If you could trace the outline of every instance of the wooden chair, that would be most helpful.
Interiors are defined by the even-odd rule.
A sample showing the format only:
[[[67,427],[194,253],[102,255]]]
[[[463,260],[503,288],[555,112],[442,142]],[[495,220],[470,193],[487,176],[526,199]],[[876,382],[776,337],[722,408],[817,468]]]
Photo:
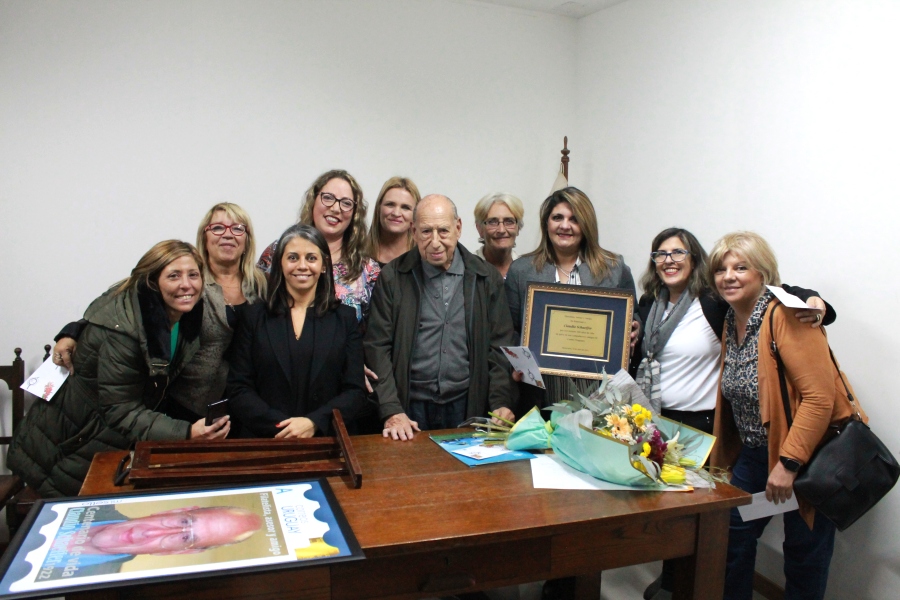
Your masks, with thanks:
[[[15,475],[0,475],[0,498],[2,502],[0,506],[6,506],[6,519],[11,538],[16,531],[39,496]],[[21,349],[15,348],[16,360],[11,367],[0,367],[0,373],[6,373],[5,369],[13,369],[18,368],[18,383],[13,383],[3,375],[2,377],[8,384],[13,392],[13,403],[12,434],[16,431],[18,425],[24,417],[24,408],[25,392],[18,387],[24,382],[24,362],[20,357]],[[43,359],[45,362],[49,357],[52,346],[48,344],[44,346],[45,352]],[[12,436],[7,437],[0,437],[0,444],[9,444]],[[10,482],[8,492],[5,481],[6,477]]]
[[[9,436],[0,436],[0,445],[8,446],[12,440],[12,433],[16,431],[17,427],[24,417],[24,407],[25,393],[20,387],[25,381],[24,361],[21,357],[22,348],[15,348],[15,358],[11,365],[0,366],[0,379],[6,382],[11,392],[11,401],[12,413],[11,422],[12,428]],[[5,506],[12,496],[22,489],[24,484],[16,475],[0,475],[0,507]]]
[[[12,440],[12,435],[21,421],[24,417],[24,407],[25,393],[20,387],[25,381],[24,361],[21,357],[22,348],[15,348],[15,358],[11,365],[0,366],[0,377],[8,386],[11,392],[11,430],[9,436],[0,436],[0,445],[8,446]],[[15,510],[10,503],[11,499],[24,488],[24,483],[17,475],[0,475],[0,508],[7,507],[7,521]],[[5,551],[7,543],[0,543],[0,548]],[[9,536],[13,535],[12,529]]]

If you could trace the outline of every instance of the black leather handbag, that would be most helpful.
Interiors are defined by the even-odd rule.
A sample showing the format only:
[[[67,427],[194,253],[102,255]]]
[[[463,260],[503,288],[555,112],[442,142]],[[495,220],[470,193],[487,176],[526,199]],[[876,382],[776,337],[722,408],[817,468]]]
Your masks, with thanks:
[[[803,499],[834,524],[839,531],[844,531],[873,507],[891,490],[900,476],[900,466],[893,454],[861,419],[857,404],[829,347],[829,353],[856,414],[837,429],[831,428],[832,438],[822,446],[800,470],[793,486],[798,497]],[[793,425],[785,376],[785,369],[772,334],[771,347],[776,360],[783,403],[788,426]],[[772,333],[772,322],[770,318],[770,333]]]

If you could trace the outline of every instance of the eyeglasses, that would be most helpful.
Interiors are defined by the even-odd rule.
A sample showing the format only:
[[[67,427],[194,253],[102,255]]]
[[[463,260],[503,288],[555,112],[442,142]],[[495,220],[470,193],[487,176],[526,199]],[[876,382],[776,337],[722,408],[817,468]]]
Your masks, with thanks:
[[[357,203],[356,201],[350,198],[341,198],[339,199],[332,194],[322,192],[324,193],[320,193],[320,197],[322,204],[326,207],[332,207],[338,201],[340,209],[343,212],[349,212],[353,210]]]
[[[211,223],[204,230],[210,232],[217,236],[221,236],[230,230],[231,234],[236,237],[239,237],[245,234],[247,230],[247,226],[243,224],[238,224],[226,225],[222,223]]]
[[[180,516],[168,516],[160,522],[164,527],[172,529],[179,530],[179,532],[165,535],[159,538],[160,547],[166,550],[185,550],[193,548],[196,542],[193,529],[194,521],[194,516],[190,513],[186,513]]]
[[[668,257],[674,262],[683,262],[686,257],[690,255],[689,251],[682,249],[676,249],[670,252],[660,251],[651,252],[650,256],[653,261],[658,264],[663,264]]]
[[[513,218],[506,218],[502,219],[496,218],[491,218],[483,221],[483,225],[490,229],[497,229],[501,224],[507,229],[512,229],[518,227],[518,221]]]

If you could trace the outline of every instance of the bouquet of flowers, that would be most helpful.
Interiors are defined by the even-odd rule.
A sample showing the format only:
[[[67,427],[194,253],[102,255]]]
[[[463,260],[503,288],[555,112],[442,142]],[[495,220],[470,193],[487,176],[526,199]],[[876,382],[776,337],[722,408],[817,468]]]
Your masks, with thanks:
[[[671,485],[697,484],[714,485],[714,480],[722,480],[702,468],[715,442],[715,437],[653,413],[647,400],[624,369],[611,379],[604,377],[598,389],[588,396],[576,394],[574,399],[548,407],[552,414],[547,422],[535,408],[513,425],[482,429],[482,435],[513,450],[541,449],[552,448],[565,463],[594,477],[617,484],[657,489]]]

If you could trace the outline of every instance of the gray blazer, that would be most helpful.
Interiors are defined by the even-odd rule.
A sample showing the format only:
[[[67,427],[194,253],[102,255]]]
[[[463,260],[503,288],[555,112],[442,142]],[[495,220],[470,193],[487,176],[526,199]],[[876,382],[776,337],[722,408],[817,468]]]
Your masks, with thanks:
[[[547,263],[540,273],[535,269],[532,256],[526,255],[514,261],[510,267],[505,282],[507,298],[515,330],[517,334],[521,335],[528,282],[533,282],[551,283],[555,282],[555,266]],[[606,277],[599,281],[595,280],[587,265],[583,261],[577,269],[582,283],[586,286],[616,288],[627,290],[635,294],[635,283],[630,269],[625,263],[622,255],[616,255],[617,261]],[[634,317],[638,319],[636,311]]]

